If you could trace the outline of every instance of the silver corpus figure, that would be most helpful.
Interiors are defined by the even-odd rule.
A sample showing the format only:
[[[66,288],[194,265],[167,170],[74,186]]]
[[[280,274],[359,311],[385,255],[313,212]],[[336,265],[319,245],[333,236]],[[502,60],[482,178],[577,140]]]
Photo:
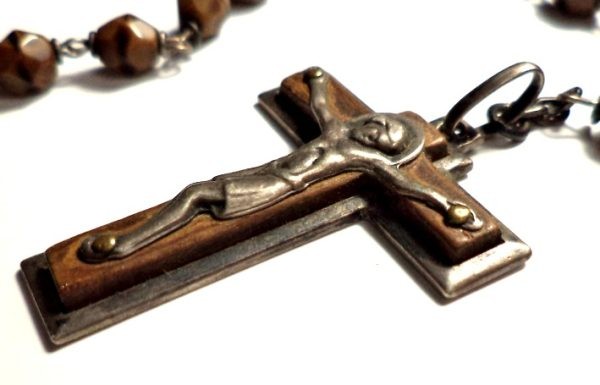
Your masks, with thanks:
[[[367,173],[401,195],[420,201],[441,214],[449,225],[472,231],[480,229],[483,224],[471,209],[459,202],[452,202],[441,193],[410,179],[400,167],[414,159],[422,152],[424,145],[424,134],[416,121],[405,115],[372,113],[343,122],[335,118],[328,107],[327,84],[330,76],[319,68],[311,68],[304,73],[310,88],[310,105],[322,131],[319,137],[303,145],[288,155],[257,167],[215,177],[209,181],[195,183],[188,186],[160,211],[145,223],[131,232],[119,235],[105,234],[89,237],[83,242],[79,254],[82,260],[91,263],[123,258],[184,226],[200,213],[209,213],[218,219],[228,219],[255,212],[303,190],[311,184],[345,172],[355,170]]]

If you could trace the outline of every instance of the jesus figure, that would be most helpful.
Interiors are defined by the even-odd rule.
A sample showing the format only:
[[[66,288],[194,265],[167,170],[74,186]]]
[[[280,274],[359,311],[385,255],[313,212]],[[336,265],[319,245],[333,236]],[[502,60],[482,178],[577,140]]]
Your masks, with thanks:
[[[371,113],[343,122],[335,118],[329,109],[327,90],[329,75],[319,68],[311,68],[304,73],[310,89],[310,103],[311,109],[321,129],[321,135],[285,156],[260,166],[216,177],[211,180],[190,184],[161,210],[146,222],[129,233],[121,234],[101,234],[89,237],[83,242],[79,252],[80,258],[87,262],[97,262],[123,258],[184,226],[200,213],[209,213],[217,219],[225,220],[255,212],[284,199],[307,188],[312,183],[349,171],[360,171],[368,174],[388,186],[399,194],[422,202],[442,215],[448,225],[472,231],[480,229],[482,225],[481,221],[470,208],[459,202],[450,201],[444,194],[408,178],[401,166],[413,160],[422,152],[424,145],[424,134],[418,123],[409,115]]]

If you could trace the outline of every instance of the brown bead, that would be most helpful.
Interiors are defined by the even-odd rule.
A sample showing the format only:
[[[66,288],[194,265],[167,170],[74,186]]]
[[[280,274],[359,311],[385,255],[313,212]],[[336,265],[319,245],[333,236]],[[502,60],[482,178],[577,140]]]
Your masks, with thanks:
[[[579,17],[584,18],[591,18],[594,14],[599,4],[598,0],[558,0],[556,3],[557,7],[565,13],[571,16]]]
[[[231,7],[230,0],[178,0],[179,13],[181,28],[185,28],[189,24],[194,24],[199,28],[201,39],[207,39],[213,37],[218,34],[221,24],[229,12]]]
[[[145,72],[153,68],[158,58],[160,51],[160,38],[159,33],[154,27],[132,15],[125,15],[111,21],[99,28],[93,39],[93,45],[92,49],[94,54],[98,55],[105,66],[113,70],[129,75],[133,75]]]
[[[5,90],[13,94],[20,95],[44,91],[52,85],[57,75],[57,55],[52,43],[40,35],[21,31],[12,31],[0,44],[0,86]]]

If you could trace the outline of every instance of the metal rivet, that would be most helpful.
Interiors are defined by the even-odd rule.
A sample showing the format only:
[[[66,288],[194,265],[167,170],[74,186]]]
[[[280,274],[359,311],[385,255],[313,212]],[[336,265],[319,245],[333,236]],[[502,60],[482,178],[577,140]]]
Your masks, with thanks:
[[[324,71],[319,67],[311,67],[305,71],[305,76],[309,79],[316,79],[321,77],[324,75]]]
[[[117,243],[117,239],[116,236],[109,234],[104,234],[106,235],[101,235],[96,238],[91,245],[92,250],[96,253],[103,254],[105,255],[110,253],[115,247]]]
[[[447,220],[450,225],[455,226],[460,226],[465,224],[473,220],[474,218],[472,211],[466,206],[461,204],[452,204],[447,213]]]

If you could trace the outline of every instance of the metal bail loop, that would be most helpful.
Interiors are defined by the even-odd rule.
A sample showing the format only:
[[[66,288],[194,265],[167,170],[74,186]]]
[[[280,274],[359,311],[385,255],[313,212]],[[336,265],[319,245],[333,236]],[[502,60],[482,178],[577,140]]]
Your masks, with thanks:
[[[481,127],[477,129],[471,128],[469,133],[464,130],[470,126],[464,123],[463,119],[466,114],[486,98],[507,84],[518,78],[529,73],[533,75],[532,79],[528,86],[518,99],[504,107],[501,114],[496,115],[494,120],[486,125],[499,124],[503,126],[504,131],[510,132],[510,127],[514,125],[525,112],[530,107],[537,101],[544,84],[544,72],[536,65],[527,61],[510,66],[494,75],[471,91],[452,107],[439,128],[450,140],[459,144],[467,144],[481,136],[480,130],[484,128],[488,131],[493,131],[492,127]]]

